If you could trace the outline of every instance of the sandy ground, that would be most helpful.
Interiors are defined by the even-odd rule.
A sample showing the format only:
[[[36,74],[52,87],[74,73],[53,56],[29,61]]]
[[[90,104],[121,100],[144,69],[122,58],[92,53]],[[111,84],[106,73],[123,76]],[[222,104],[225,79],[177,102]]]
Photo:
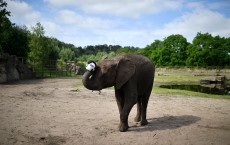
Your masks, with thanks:
[[[152,94],[148,106],[148,117],[149,125],[143,127],[134,121],[136,110],[136,105],[132,110],[129,117],[129,125],[131,128],[126,132],[122,133],[118,131],[119,115],[114,95],[114,91],[110,89],[103,90],[101,94],[84,89],[81,85],[81,80],[73,79],[41,79],[37,80],[23,81],[17,83],[0,85],[0,144],[3,145],[110,145],[122,145],[126,144],[139,145],[230,145],[230,100],[220,99],[212,99],[193,97],[172,96]]]

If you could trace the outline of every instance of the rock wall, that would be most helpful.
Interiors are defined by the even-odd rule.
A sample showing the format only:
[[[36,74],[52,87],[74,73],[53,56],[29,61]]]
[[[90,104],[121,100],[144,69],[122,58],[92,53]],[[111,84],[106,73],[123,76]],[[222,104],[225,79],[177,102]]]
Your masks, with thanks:
[[[15,56],[10,55],[6,54],[1,54],[0,57],[0,83],[5,83],[19,80],[30,79],[35,78],[35,74],[33,72],[31,68],[30,68],[26,65],[19,61],[17,57]]]

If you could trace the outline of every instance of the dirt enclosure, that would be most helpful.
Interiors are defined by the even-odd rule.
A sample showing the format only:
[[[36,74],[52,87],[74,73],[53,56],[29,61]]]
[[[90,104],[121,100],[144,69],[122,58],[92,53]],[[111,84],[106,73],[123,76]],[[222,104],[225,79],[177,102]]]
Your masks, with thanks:
[[[118,131],[119,117],[118,109],[116,103],[113,90],[109,89],[102,90],[101,94],[84,89],[81,85],[81,79],[41,79],[37,80],[22,81],[17,83],[0,85],[0,145],[110,145],[122,145],[126,144],[139,145],[230,145],[230,100],[224,99],[213,99],[193,97],[179,96],[159,95],[152,93],[149,103],[147,116],[149,123],[147,126],[141,126],[134,121],[136,110],[136,105],[132,110],[129,117],[129,125],[131,128],[126,132],[122,133]]]

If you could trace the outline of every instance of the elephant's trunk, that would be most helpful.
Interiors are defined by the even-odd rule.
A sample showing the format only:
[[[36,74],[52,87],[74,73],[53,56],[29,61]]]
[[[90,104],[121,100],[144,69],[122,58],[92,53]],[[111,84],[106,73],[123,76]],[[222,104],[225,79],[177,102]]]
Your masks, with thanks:
[[[93,72],[92,71],[88,71],[84,73],[82,78],[82,82],[85,87],[90,90],[101,90],[96,83],[95,78],[93,76]]]

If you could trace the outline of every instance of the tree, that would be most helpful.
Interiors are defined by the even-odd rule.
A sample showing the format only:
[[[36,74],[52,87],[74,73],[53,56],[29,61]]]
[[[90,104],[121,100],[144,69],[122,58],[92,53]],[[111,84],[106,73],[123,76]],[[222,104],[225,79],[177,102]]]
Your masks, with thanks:
[[[0,19],[2,20],[3,18],[7,18],[7,16],[10,16],[10,12],[6,10],[7,4],[4,0],[0,0]],[[2,21],[0,21],[1,23]]]
[[[65,61],[69,61],[73,60],[74,56],[74,51],[73,51],[69,48],[62,48],[60,52],[59,53],[60,58]]]
[[[136,52],[138,48],[130,47],[131,46],[127,46],[122,48],[121,48],[117,50],[117,53],[120,54],[131,53],[135,53]]]
[[[230,57],[228,53],[230,52],[230,46],[228,40],[230,38],[222,38],[219,36],[213,37],[211,34],[207,33],[201,34],[203,33],[197,33],[197,34],[193,41],[191,45],[189,45],[187,52],[188,57],[186,61],[186,65],[191,66],[200,66],[204,67],[209,66],[221,66],[230,65]]]
[[[90,45],[88,46],[86,46],[85,49],[85,54],[88,55],[92,54],[95,55],[97,53],[94,46]]]
[[[26,26],[21,27],[17,26],[12,26],[11,31],[8,32],[8,40],[5,40],[6,45],[5,46],[3,49],[5,53],[10,53],[8,54],[15,55],[21,57],[27,57],[29,51],[29,47],[28,44],[29,40],[28,35],[29,35],[29,31],[28,31]]]
[[[118,49],[123,48],[119,45],[109,45],[109,50],[112,51],[116,52]]]
[[[223,48],[224,50],[225,56],[223,61],[225,62],[223,62],[224,66],[230,66],[230,38],[225,38],[225,43]]]
[[[162,45],[163,42],[159,40],[155,40],[151,45],[147,47],[147,52],[145,53],[149,54],[149,56],[151,59],[155,64],[160,66],[160,58],[161,54],[160,52]]]
[[[11,55],[14,55],[22,57],[27,57],[28,51],[29,53],[28,40],[28,35],[29,31],[28,31],[26,26],[23,26],[21,27],[11,23],[9,19],[8,20],[8,16],[10,16],[10,12],[8,12],[5,8],[7,5],[7,3],[1,0],[0,3],[0,39],[0,53],[7,53]]]
[[[1,37],[0,42],[0,53],[3,53],[4,51],[3,49],[5,48],[7,44],[6,41],[10,40],[9,39],[8,33],[11,29],[12,24],[11,23],[9,19],[8,20],[8,16],[10,16],[10,12],[6,10],[7,4],[5,1],[1,0],[0,1],[0,39]]]
[[[81,47],[77,47],[73,49],[75,56],[76,57],[80,57],[84,52],[83,48]]]
[[[35,26],[36,27],[32,27],[32,32],[30,36],[30,40],[29,45],[31,51],[29,52],[29,56],[30,60],[35,61],[36,61],[38,65],[43,65],[45,64],[47,59],[48,59],[49,53],[50,52],[47,48],[47,40],[44,36],[45,33],[44,30],[43,26],[38,22]]]
[[[178,35],[171,35],[166,38],[163,42],[162,45],[162,47],[160,47],[160,64],[164,66],[183,66],[185,65],[185,61],[187,57],[186,52],[186,51],[188,44],[187,40],[182,35],[176,34]]]
[[[33,34],[38,37],[44,37],[45,32],[44,28],[41,24],[40,22],[37,22],[35,26],[33,27],[32,28],[32,34]]]
[[[208,52],[209,54],[208,50],[212,40],[212,36],[211,35],[207,33],[205,34],[197,33],[196,37],[193,40],[192,44],[190,45],[189,46],[187,52],[188,57],[186,61],[186,64],[189,66],[207,66],[208,64],[207,56],[209,55]]]
[[[214,38],[213,36],[212,47],[213,48],[209,48],[209,56],[208,61],[209,59],[209,65],[216,66],[230,66],[230,43],[229,38],[224,38],[219,36],[215,36]],[[217,58],[219,59],[216,59]]]
[[[59,57],[59,53],[58,40],[54,38],[50,38],[46,37],[46,43],[47,47],[45,47],[49,50],[49,54],[48,59],[51,60],[56,61]]]
[[[185,61],[187,57],[186,52],[187,47],[189,43],[187,41],[183,36],[178,34],[179,35],[171,35],[164,39],[164,41],[156,40],[153,43],[142,50],[141,53],[148,57],[158,66],[183,66],[185,65]]]
[[[116,56],[116,53],[113,51],[111,51],[111,52],[107,54],[108,59],[110,59]]]

